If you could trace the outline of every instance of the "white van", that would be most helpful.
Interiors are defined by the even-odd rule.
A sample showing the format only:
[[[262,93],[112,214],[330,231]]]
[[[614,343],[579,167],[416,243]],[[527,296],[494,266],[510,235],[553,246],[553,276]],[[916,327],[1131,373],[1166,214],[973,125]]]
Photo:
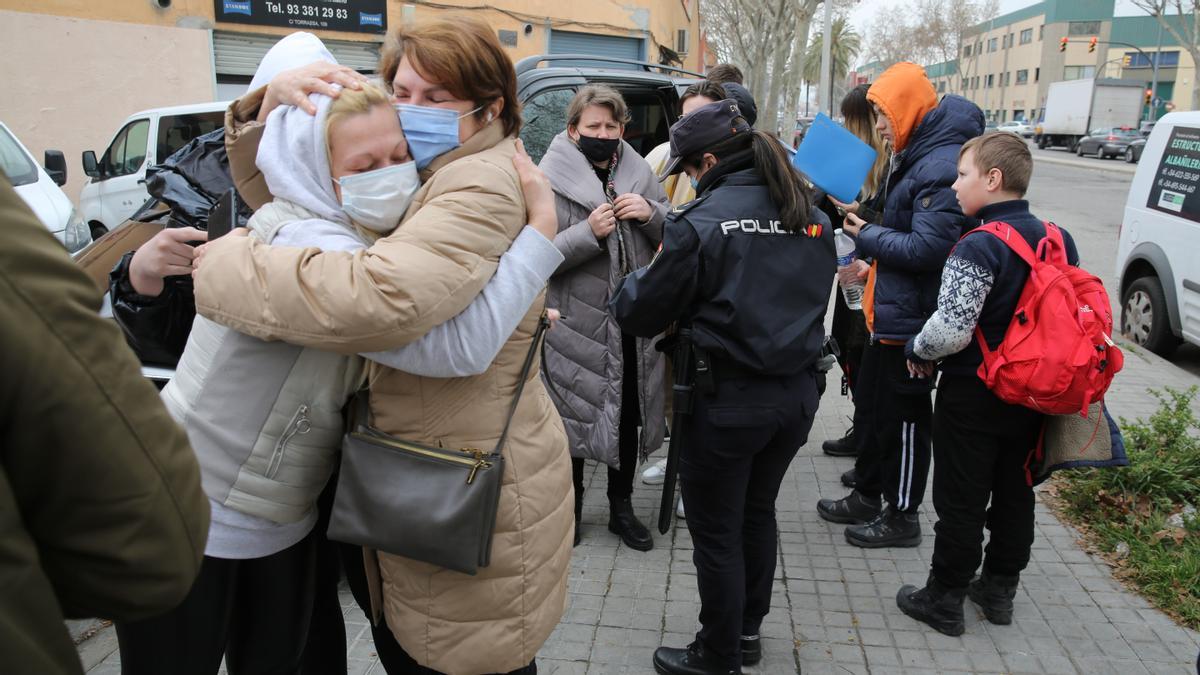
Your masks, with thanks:
[[[66,165],[61,151],[46,150],[44,160],[46,167],[39,166],[28,151],[2,122],[0,122],[0,170],[13,186],[16,192],[46,226],[64,245],[70,253],[75,253],[92,242],[89,230],[69,199],[60,188],[66,181]]]
[[[1200,345],[1200,111],[1169,113],[1158,121],[1147,141],[1128,196],[1120,232],[1117,255],[1121,310],[1121,330],[1137,343],[1160,355],[1168,355],[1183,341]]]
[[[157,108],[136,113],[127,118],[99,159],[93,151],[85,151],[82,158],[84,171],[90,178],[82,189],[80,196],[80,210],[95,239],[126,220],[150,198],[145,185],[146,168],[164,160],[194,138],[224,126],[224,110],[230,105],[228,101],[193,105]]]

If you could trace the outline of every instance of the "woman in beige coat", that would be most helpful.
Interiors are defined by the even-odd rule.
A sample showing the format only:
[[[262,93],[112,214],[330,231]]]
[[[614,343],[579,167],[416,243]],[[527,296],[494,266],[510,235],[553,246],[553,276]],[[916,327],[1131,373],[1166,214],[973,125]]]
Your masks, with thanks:
[[[513,163],[520,120],[513,68],[491,29],[477,20],[459,17],[401,29],[379,68],[399,104],[456,111],[458,140],[428,132],[423,146],[415,123],[404,125],[424,182],[398,230],[355,254],[263,246],[245,238],[227,237],[209,244],[195,275],[197,311],[246,334],[346,353],[383,350],[407,343],[465,309],[494,273],[498,259],[526,223],[524,197]],[[366,552],[374,621],[383,615],[410,662],[452,675],[526,671],[564,612],[572,526],[571,479],[565,431],[534,367],[511,427],[490,565],[471,576],[392,555]],[[428,379],[373,365],[370,374],[373,425],[398,437],[451,447],[489,447],[497,442],[544,302],[537,301],[486,373],[471,378]],[[290,78],[293,85],[269,88],[263,107],[296,100],[306,91],[325,91],[309,71]],[[242,159],[231,148],[231,166],[240,184],[249,179]]]

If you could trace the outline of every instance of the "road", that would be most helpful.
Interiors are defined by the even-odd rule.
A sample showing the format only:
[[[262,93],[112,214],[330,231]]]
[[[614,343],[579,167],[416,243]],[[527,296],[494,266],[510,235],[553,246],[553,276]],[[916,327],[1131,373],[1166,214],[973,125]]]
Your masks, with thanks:
[[[1129,165],[1120,160],[1100,160],[1093,158],[1079,158],[1061,149],[1038,150],[1030,144],[1035,160],[1034,174],[1027,196],[1034,214],[1068,228],[1076,241],[1084,267],[1101,278],[1112,297],[1115,306],[1119,304],[1115,265],[1119,228],[1135,165]],[[1200,375],[1200,348],[1185,344],[1172,356],[1171,361],[1194,375]]]

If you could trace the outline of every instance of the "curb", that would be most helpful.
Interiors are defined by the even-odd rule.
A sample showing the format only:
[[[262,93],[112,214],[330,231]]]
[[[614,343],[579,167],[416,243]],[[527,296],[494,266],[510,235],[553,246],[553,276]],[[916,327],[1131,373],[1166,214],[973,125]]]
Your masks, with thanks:
[[[1033,156],[1035,162],[1042,162],[1051,164],[1055,164],[1088,170],[1123,174],[1131,176],[1137,171],[1137,164],[1131,165],[1126,164],[1121,160],[1107,160],[1110,164],[1101,165],[1098,163],[1105,160],[1097,160],[1097,166],[1074,159],[1041,156],[1043,155],[1035,154]]]

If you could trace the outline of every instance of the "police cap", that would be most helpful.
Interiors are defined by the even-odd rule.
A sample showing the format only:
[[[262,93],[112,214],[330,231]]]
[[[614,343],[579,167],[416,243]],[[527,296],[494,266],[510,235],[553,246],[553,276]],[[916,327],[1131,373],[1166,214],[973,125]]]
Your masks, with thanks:
[[[659,177],[660,181],[683,170],[680,165],[683,158],[702,152],[738,134],[750,133],[751,128],[741,113],[735,99],[725,99],[698,108],[680,119],[670,127],[670,155],[665,169]]]

